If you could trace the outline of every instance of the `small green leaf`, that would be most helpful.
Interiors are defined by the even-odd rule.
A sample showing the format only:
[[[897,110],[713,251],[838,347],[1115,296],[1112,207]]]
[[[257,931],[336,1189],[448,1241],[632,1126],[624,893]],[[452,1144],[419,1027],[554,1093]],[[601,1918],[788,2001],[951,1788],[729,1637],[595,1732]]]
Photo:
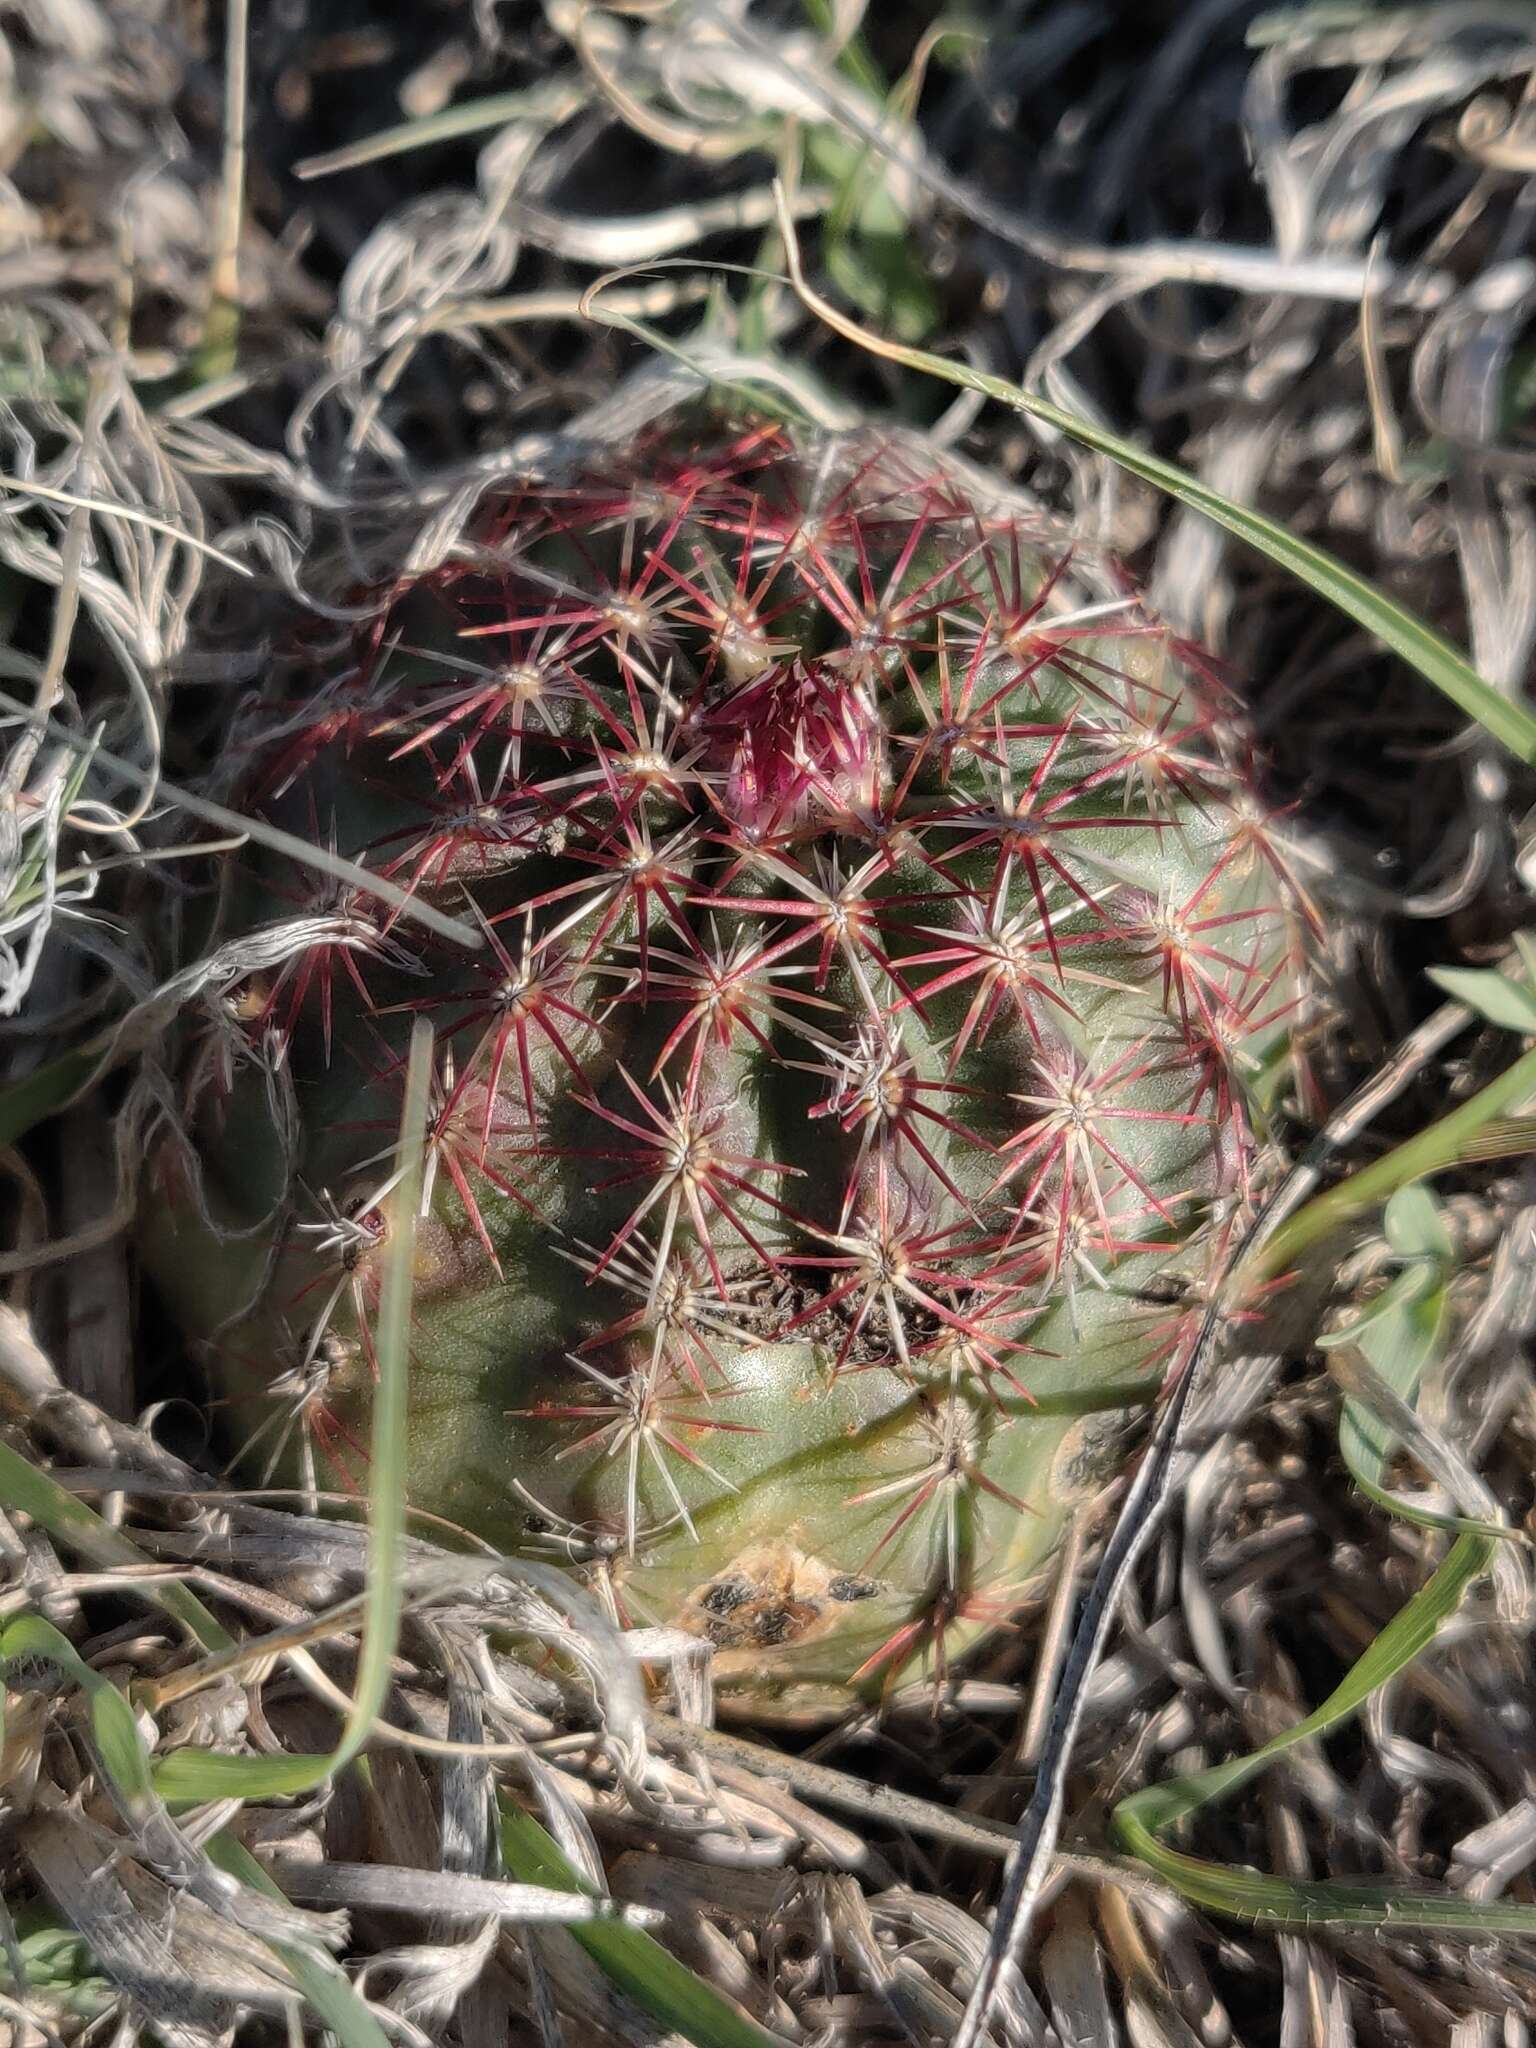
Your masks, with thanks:
[[[823,248],[828,271],[838,286],[864,312],[890,326],[904,341],[919,341],[937,325],[938,306],[910,240],[910,224],[893,198],[881,166],[870,153],[833,129],[813,130],[806,138],[806,161],[818,183],[830,185],[838,195],[823,220]]]
[[[1392,1391],[1411,1405],[1427,1368],[1440,1353],[1449,1324],[1449,1299],[1440,1273],[1427,1262],[1417,1262],[1394,1278],[1360,1318],[1346,1328],[1319,1341],[1330,1347],[1356,1345]],[[1395,1432],[1365,1404],[1351,1396],[1344,1403],[1340,1427],[1340,1448],[1346,1464],[1357,1482],[1379,1500],[1384,1474],[1400,1440]]]
[[[1384,1212],[1384,1230],[1388,1246],[1400,1256],[1406,1258],[1422,1257],[1448,1264],[1455,1260],[1455,1248],[1438,1204],[1429,1190],[1420,1183],[1414,1183],[1395,1192],[1387,1201]]]
[[[828,271],[843,292],[865,311],[889,324],[904,339],[917,340],[932,332],[938,321],[938,305],[918,266],[904,233],[877,234],[863,227],[826,247]]]
[[[1462,969],[1433,967],[1427,970],[1428,978],[1454,999],[1497,1026],[1517,1032],[1524,1036],[1536,1036],[1536,996],[1531,989],[1494,970]]]
[[[70,1927],[54,1922],[42,1922],[22,1933],[18,1946],[24,1974],[23,1985],[15,1985],[5,1944],[0,1944],[0,1987],[43,1995],[59,2007],[80,2018],[93,2019],[119,2001],[119,1989],[98,1970],[88,1945]]]
[[[1347,1327],[1320,1334],[1314,1340],[1319,1349],[1327,1350],[1358,1343],[1362,1334],[1379,1322],[1395,1323],[1423,1294],[1437,1289],[1438,1276],[1418,1263],[1399,1274],[1363,1308]]]
[[[1431,1193],[1419,1183],[1398,1190],[1387,1203],[1384,1220],[1387,1243],[1405,1262],[1402,1268],[1346,1327],[1317,1337],[1316,1344],[1325,1351],[1356,1351],[1368,1372],[1351,1377],[1334,1368],[1348,1388],[1340,1419],[1340,1450],[1359,1490],[1385,1512],[1421,1527],[1521,1542],[1521,1533],[1499,1524],[1431,1511],[1390,1492],[1384,1484],[1387,1468],[1403,1443],[1406,1426],[1394,1402],[1411,1411],[1426,1373],[1441,1355],[1450,1329],[1449,1281],[1455,1264],[1455,1247]],[[1408,1434],[1409,1446],[1423,1461],[1424,1444]]]

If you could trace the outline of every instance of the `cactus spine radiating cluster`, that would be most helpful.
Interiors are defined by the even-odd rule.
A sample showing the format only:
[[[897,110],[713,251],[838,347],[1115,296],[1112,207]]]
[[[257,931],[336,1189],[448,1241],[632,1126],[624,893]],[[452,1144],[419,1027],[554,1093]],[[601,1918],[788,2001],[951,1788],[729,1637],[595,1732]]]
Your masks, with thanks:
[[[1294,893],[1233,706],[1210,672],[1105,571],[1088,591],[1044,526],[992,508],[920,445],[876,435],[799,443],[780,428],[700,426],[506,494],[453,564],[384,592],[342,661],[311,674],[296,656],[243,730],[242,801],[477,926],[471,954],[372,900],[252,853],[220,900],[220,937],[272,927],[271,966],[223,987],[186,1052],[182,1140],[162,1150],[145,1242],[163,1293],[203,1346],[256,1472],[365,1491],[372,1334],[409,1027],[430,1018],[436,1045],[411,1354],[411,1500],[504,1547],[571,1562],[629,1624],[673,1624],[712,1640],[718,1681],[793,1705],[910,1674],[1003,1619],[1193,1329],[1199,1292],[1241,1209],[1255,1152],[1246,1084],[1285,1036],[1296,994]]]

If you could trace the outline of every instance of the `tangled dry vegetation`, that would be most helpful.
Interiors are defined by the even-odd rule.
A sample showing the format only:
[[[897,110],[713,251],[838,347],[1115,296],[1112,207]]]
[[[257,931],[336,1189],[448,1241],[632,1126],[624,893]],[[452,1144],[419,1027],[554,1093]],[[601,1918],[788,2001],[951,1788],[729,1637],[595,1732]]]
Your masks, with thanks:
[[[1511,1057],[1482,983],[1441,1000],[1424,969],[1488,967],[1529,920],[1525,771],[1313,596],[1092,454],[848,348],[784,286],[770,180],[792,151],[806,258],[821,286],[881,330],[962,354],[1122,430],[1339,554],[1463,644],[1500,690],[1521,692],[1535,639],[1536,35],[1527,5],[1476,0],[1409,8],[995,4],[981,34],[918,6],[458,2],[405,11],[337,0],[253,11],[243,76],[207,11],[175,0],[0,0],[0,987],[7,1220],[1,1336],[4,1678],[0,2012],[18,2043],[149,2032],[182,2048],[273,2025],[325,2024],[345,2042],[947,2042],[985,1955],[1004,1861],[1044,1743],[1073,1603],[1101,1556],[1124,1482],[1077,1519],[1051,1589],[947,1680],[766,1744],[711,1726],[709,1672],[693,1639],[629,1640],[551,1564],[456,1556],[412,1534],[381,1597],[361,1520],[236,1491],[205,1432],[201,1386],[132,1271],[127,1236],[146,1133],[175,1112],[160,1048],[180,1008],[262,965],[237,944],[172,974],[165,944],[242,823],[218,808],[221,747],[280,626],[399,571],[438,568],[489,491],[664,420],[713,381],[758,393],[825,427],[892,417],[1030,492],[1143,573],[1162,612],[1242,674],[1326,919],[1330,999],[1306,1033],[1319,1102],[1290,1105],[1298,1146],[1364,1085],[1374,1114],[1341,1125],[1338,1168],[1360,1165],[1469,1096]],[[1432,1573],[1447,1537],[1369,1500],[1341,1405],[1361,1371],[1313,1342],[1409,1277],[1420,1365],[1399,1425],[1415,1454],[1379,1477],[1425,1512],[1525,1528],[1533,1509],[1536,1202],[1525,1121],[1507,1116],[1388,1240],[1375,1211],[1312,1249],[1254,1368],[1214,1379],[1188,1434],[1171,1510],[1128,1587],[1071,1756],[1064,1831],[1023,1969],[993,2014],[996,2039],[1074,2044],[1523,2044],[1536,1991],[1525,1908],[1536,1858],[1531,1610],[1524,1548],[1507,1540],[1421,1660],[1179,1837],[1219,1886],[1111,1852],[1110,1809],[1127,1793],[1250,1751],[1322,1701]],[[1473,1909],[1444,1928],[1339,1925],[1311,1884],[1438,1885]],[[1251,1866],[1280,1878],[1290,1917],[1266,1926],[1218,1910]],[[398,1591],[394,1660],[362,1650]],[[600,323],[582,296],[610,270]]]

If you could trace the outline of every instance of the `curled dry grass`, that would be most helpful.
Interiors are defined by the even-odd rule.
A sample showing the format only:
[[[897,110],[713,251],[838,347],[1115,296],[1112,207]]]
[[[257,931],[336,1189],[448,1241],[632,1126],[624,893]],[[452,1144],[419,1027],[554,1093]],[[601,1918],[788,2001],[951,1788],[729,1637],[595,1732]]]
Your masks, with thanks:
[[[717,378],[821,422],[892,409],[1055,501],[1148,568],[1160,607],[1254,675],[1256,713],[1297,800],[1299,849],[1327,888],[1336,1015],[1310,1050],[1328,1099],[1370,1098],[1331,1126],[1338,1162],[1359,1168],[1495,1076],[1512,1043],[1459,1000],[1434,1010],[1420,968],[1488,960],[1527,915],[1523,773],[1321,605],[1061,437],[858,359],[779,283],[771,179],[794,152],[813,279],[872,326],[1021,381],[1329,546],[1469,647],[1479,674],[1515,700],[1536,638],[1536,532],[1529,501],[1533,38],[1523,5],[1272,15],[1215,0],[1137,29],[1074,2],[995,10],[987,43],[938,36],[923,9],[563,6],[251,38],[244,231],[231,260],[214,52],[165,8],[75,0],[0,16],[0,655],[11,736],[0,783],[0,996],[13,1248],[4,1254],[4,1876],[9,2019],[22,2040],[148,2025],[179,2047],[306,2011],[346,2040],[949,2040],[986,1952],[1004,1856],[1042,1754],[1073,1598],[1104,1552],[1113,1495],[1066,1548],[1056,1592],[946,1686],[765,1747],[715,1726],[696,1643],[622,1640],[553,1566],[455,1557],[412,1528],[383,1592],[350,1502],[323,1520],[229,1489],[177,1412],[149,1323],[137,1338],[123,1236],[145,1135],[171,1112],[155,1049],[172,1015],[250,968],[223,956],[173,978],[145,913],[192,922],[221,843],[222,742],[282,603],[323,637],[379,569],[443,561],[486,488],[633,431]],[[1530,1613],[1517,1545],[1355,1720],[1193,1822],[1181,1848],[1292,1881],[1295,1917],[1278,1930],[1206,1913],[1168,1875],[1109,1854],[1108,1808],[1124,1795],[1250,1751],[1319,1704],[1427,1582],[1447,1535],[1365,1500],[1339,1460],[1341,1407],[1419,1350],[1398,1423],[1414,1454],[1377,1472],[1424,1513],[1521,1523],[1531,1508],[1536,1201],[1512,1099],[1466,1150],[1428,1234],[1312,1239],[1263,1375],[1211,1381],[1175,1490],[1086,1692],[1058,1853],[999,2037],[1074,2042],[1493,2042],[1533,2005],[1529,1945],[1487,1912],[1463,1931],[1319,1925],[1303,1905],[1313,1880],[1437,1883],[1476,1908],[1530,1897]],[[676,259],[605,299],[677,345],[653,357],[577,317],[599,271]],[[1391,1341],[1331,1374],[1311,1340],[1370,1300]],[[362,1760],[333,1767],[371,1673],[381,1703]]]

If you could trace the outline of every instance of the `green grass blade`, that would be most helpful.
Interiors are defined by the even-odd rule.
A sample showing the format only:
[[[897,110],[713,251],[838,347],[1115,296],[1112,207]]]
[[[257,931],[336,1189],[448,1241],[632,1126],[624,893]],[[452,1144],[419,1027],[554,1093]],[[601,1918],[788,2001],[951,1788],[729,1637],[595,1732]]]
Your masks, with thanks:
[[[1389,1883],[1294,1880],[1208,1862],[1170,1850],[1157,1833],[1214,1801],[1230,1796],[1292,1747],[1327,1733],[1416,1658],[1458,1607],[1468,1586],[1486,1569],[1494,1547],[1491,1537],[1464,1533],[1431,1578],[1379,1634],[1320,1707],[1252,1753],[1136,1793],[1115,1807],[1111,1825],[1122,1846],[1196,1903],[1224,1915],[1304,1927],[1318,1924],[1431,1929],[1483,1937],[1495,1934],[1536,1935],[1536,1906],[1469,1901],[1448,1891],[1427,1893]]]
[[[169,1751],[154,1762],[153,1781],[157,1793],[170,1806],[187,1806],[231,1798],[253,1803],[306,1794],[325,1782],[334,1770],[333,1754],[296,1753],[248,1756],[187,1746]]]
[[[1412,1932],[1441,1932],[1483,1941],[1496,1936],[1531,1937],[1536,1934],[1536,1907],[1498,1900],[1479,1903],[1448,1890],[1420,1890],[1385,1881],[1339,1881],[1292,1879],[1198,1858],[1169,1848],[1133,1821],[1119,1830],[1124,1846],[1192,1903],[1216,1915],[1288,1930],[1324,1925]]]
[[[1478,1143],[1488,1127],[1524,1100],[1536,1096],[1536,1053],[1533,1049],[1462,1105],[1380,1158],[1309,1201],[1262,1243],[1247,1262],[1247,1278],[1254,1284],[1288,1270],[1305,1251],[1344,1224],[1377,1207],[1398,1190],[1476,1154]]]
[[[1151,1828],[1163,1828],[1213,1800],[1229,1796],[1293,1746],[1324,1734],[1356,1711],[1376,1690],[1393,1678],[1428,1646],[1443,1623],[1455,1612],[1468,1586],[1486,1569],[1492,1552],[1492,1539],[1467,1535],[1460,1537],[1426,1585],[1384,1627],[1326,1700],[1309,1715],[1245,1756],[1130,1796],[1116,1811],[1132,1814]]]
[[[567,1930],[615,1985],[654,2018],[698,2048],[776,2048],[775,2038],[642,1930],[613,1920],[574,1924]],[[574,1892],[590,1891],[537,1820],[504,1801],[499,1815],[502,1856],[508,1874],[516,1880]]]
[[[1489,1534],[1501,1541],[1529,1546],[1529,1539],[1519,1530],[1462,1516],[1438,1514],[1418,1507],[1370,1481],[1357,1478],[1356,1482],[1362,1493],[1378,1507],[1395,1518],[1428,1529],[1451,1535],[1468,1534],[1476,1535]]]
[[[233,1640],[204,1605],[182,1585],[155,1578],[153,1564],[130,1539],[8,1445],[0,1441],[0,1509],[25,1514],[61,1544],[101,1568],[123,1572],[124,1590],[134,1590],[178,1621],[203,1648],[216,1653],[234,1648]],[[134,1582],[132,1572],[143,1572],[142,1581]]]
[[[235,369],[241,325],[240,265],[247,159],[246,142],[249,108],[249,0],[228,0],[225,9],[223,87],[224,134],[220,178],[214,212],[213,252],[208,307],[202,339],[190,366],[191,381],[199,386],[217,382]]]
[[[291,168],[298,179],[312,180],[430,146],[499,128],[520,120],[555,121],[579,104],[579,96],[573,96],[569,87],[557,82],[555,86],[489,95],[451,105],[436,112],[385,128],[358,142],[297,161]]]
[[[66,1637],[43,1617],[30,1613],[17,1616],[0,1631],[0,1670],[13,1675],[15,1668],[43,1662],[59,1669],[86,1697],[90,1712],[92,1740],[100,1765],[120,1794],[126,1811],[142,1818],[155,1804],[148,1759],[133,1710],[123,1692],[84,1662]]]
[[[230,1796],[254,1800],[299,1794],[319,1787],[361,1753],[386,1697],[398,1632],[400,1605],[400,1557],[406,1506],[406,1429],[412,1292],[433,1053],[431,1025],[419,1018],[412,1031],[401,1125],[391,1187],[391,1215],[375,1344],[379,1375],[374,1395],[370,1449],[369,1552],[362,1612],[362,1647],[352,1703],[335,1752],[308,1756],[224,1757],[187,1750],[174,1751],[157,1764],[154,1783],[163,1798],[181,1803]]]
[[[117,1792],[127,1816],[146,1820],[156,1809],[158,1791],[133,1707],[116,1685],[86,1664],[66,1637],[43,1617],[26,1613],[11,1620],[0,1632],[0,1673],[13,1680],[19,1669],[43,1663],[59,1669],[85,1696],[90,1709],[92,1744],[101,1768]],[[315,2013],[346,2048],[390,2048],[389,2040],[335,1963],[321,1952],[297,1943],[272,1942]],[[243,1847],[225,1835],[209,1845],[210,1859],[237,1880],[278,1899],[284,1895]]]
[[[344,2048],[394,2048],[390,2038],[336,1963],[319,1951],[298,1944],[273,1941],[270,1945],[283,1959],[310,2008]],[[206,1847],[210,1860],[234,1879],[276,1900],[285,1897],[270,1875],[238,1841],[226,1833],[214,1837]]]
[[[361,1750],[386,1697],[398,1631],[400,1603],[400,1558],[406,1507],[406,1434],[412,1299],[418,1219],[421,1204],[433,1043],[431,1025],[418,1017],[412,1031],[377,1332],[378,1383],[374,1393],[370,1453],[369,1544],[363,1641],[353,1706],[331,1767],[338,1770]]]
[[[1497,692],[1449,641],[1324,550],[1293,535],[1275,521],[1231,501],[1183,469],[1005,379],[913,346],[875,335],[834,308],[808,285],[801,267],[792,218],[780,186],[780,225],[794,289],[810,311],[849,341],[885,359],[986,396],[1045,423],[1076,442],[1105,455],[1166,494],[1200,512],[1289,571],[1411,665],[1521,761],[1536,765],[1536,717],[1523,705]]]

